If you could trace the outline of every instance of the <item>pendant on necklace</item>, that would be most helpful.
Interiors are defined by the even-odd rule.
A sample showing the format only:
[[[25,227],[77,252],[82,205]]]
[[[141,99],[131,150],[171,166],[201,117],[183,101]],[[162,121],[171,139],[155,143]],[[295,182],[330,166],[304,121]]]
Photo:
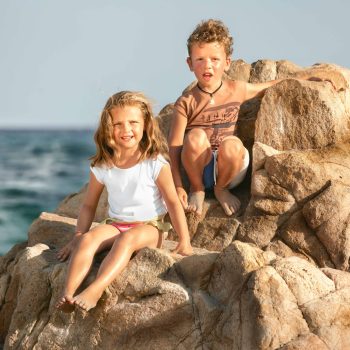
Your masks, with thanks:
[[[222,80],[219,86],[215,91],[211,92],[205,91],[207,90],[202,89],[198,83],[197,84],[198,89],[204,93],[209,95],[210,97],[209,103],[210,105],[214,105],[215,104],[214,97],[213,97],[215,93],[217,93],[219,91],[223,84]]]

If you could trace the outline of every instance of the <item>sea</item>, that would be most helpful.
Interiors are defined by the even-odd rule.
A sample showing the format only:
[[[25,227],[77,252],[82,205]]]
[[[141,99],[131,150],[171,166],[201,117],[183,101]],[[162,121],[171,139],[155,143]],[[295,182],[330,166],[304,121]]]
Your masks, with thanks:
[[[43,211],[52,212],[65,197],[73,192],[77,192],[88,182],[90,158],[95,152],[95,147],[92,130],[0,130],[0,256],[5,255],[13,245],[27,240],[28,230],[31,224]]]

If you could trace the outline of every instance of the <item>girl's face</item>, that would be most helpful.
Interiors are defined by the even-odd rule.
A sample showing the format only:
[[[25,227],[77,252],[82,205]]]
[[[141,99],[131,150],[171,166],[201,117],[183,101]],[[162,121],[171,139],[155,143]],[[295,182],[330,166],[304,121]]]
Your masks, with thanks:
[[[210,43],[195,43],[191,48],[191,55],[188,57],[187,62],[191,71],[193,71],[198,81],[200,86],[210,92],[216,89],[220,84],[225,70],[229,69],[230,63],[230,58],[227,58],[223,45],[216,42]]]
[[[116,143],[121,149],[128,150],[137,150],[140,142],[143,136],[144,126],[144,117],[142,112],[139,107],[135,106],[127,106],[123,107],[116,107],[111,110],[110,113],[112,117],[114,130],[114,139]]]

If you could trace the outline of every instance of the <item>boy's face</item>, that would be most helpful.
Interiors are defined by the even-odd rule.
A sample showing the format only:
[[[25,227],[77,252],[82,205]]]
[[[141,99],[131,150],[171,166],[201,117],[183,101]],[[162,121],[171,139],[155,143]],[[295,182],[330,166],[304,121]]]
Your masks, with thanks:
[[[195,43],[191,48],[191,52],[190,57],[187,58],[187,62],[191,71],[193,71],[199,83],[200,87],[205,88],[209,92],[215,90],[220,85],[224,72],[229,68],[231,61],[226,55],[224,47],[216,41],[211,43]]]

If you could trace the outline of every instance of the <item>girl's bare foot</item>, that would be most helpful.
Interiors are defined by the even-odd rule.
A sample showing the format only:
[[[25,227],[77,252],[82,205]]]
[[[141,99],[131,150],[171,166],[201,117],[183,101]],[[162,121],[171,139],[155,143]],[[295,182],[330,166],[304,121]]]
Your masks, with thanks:
[[[189,194],[187,211],[194,212],[199,216],[201,216],[202,213],[204,200],[205,196],[205,192],[203,191],[195,191],[197,192],[192,192]]]
[[[101,292],[98,292],[89,286],[89,287],[79,294],[73,299],[75,304],[84,310],[88,311],[96,306],[96,305],[102,294]]]
[[[241,205],[241,203],[239,199],[231,193],[228,189],[224,188],[219,188],[215,186],[214,188],[214,192],[215,196],[221,205],[225,213],[229,216],[230,216],[235,213],[237,213]]]
[[[75,306],[74,305],[73,297],[70,295],[65,295],[57,302],[56,307],[56,308],[66,313],[70,313],[70,312],[74,311]]]

